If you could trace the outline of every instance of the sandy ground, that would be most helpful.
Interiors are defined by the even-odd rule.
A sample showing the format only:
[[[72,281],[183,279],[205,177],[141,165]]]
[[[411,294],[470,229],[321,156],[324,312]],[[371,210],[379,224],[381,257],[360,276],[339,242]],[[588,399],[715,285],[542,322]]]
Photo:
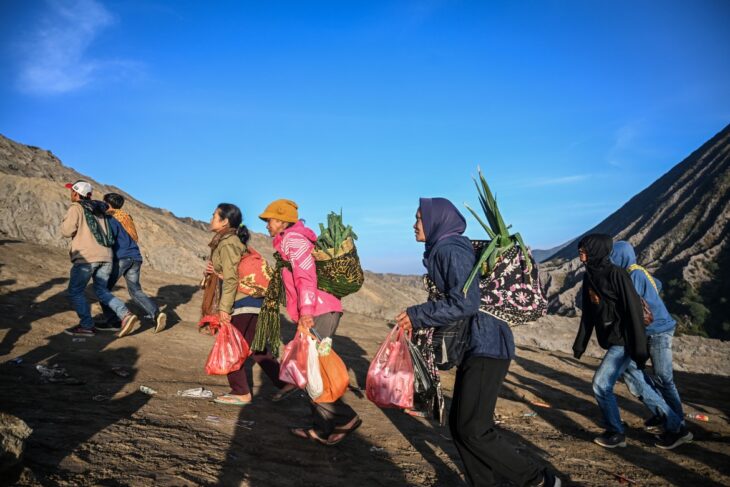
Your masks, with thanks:
[[[64,293],[69,265],[63,252],[18,242],[2,241],[0,247],[0,409],[23,419],[35,430],[27,444],[24,466],[17,479],[4,479],[5,484],[28,485],[180,486],[195,485],[293,486],[303,485],[383,485],[442,486],[463,485],[459,459],[447,429],[393,410],[378,409],[361,394],[369,361],[389,329],[384,321],[346,313],[334,346],[351,369],[351,389],[345,397],[365,421],[358,431],[334,449],[291,437],[285,426],[299,424],[310,410],[304,396],[274,404],[267,399],[275,390],[254,366],[254,402],[243,409],[218,405],[209,400],[180,398],[176,391],[202,386],[217,393],[228,392],[225,377],[206,376],[202,368],[213,338],[198,333],[194,324],[200,300],[193,280],[143,270],[143,286],[171,315],[169,328],[156,335],[147,321],[131,336],[120,339],[105,334],[79,341],[61,332],[77,322]],[[496,409],[503,433],[535,461],[560,472],[567,485],[619,485],[618,473],[640,485],[730,485],[729,377],[704,373],[677,372],[676,379],[688,411],[708,414],[710,422],[689,422],[696,441],[669,453],[653,447],[651,437],[639,429],[647,413],[622,384],[617,387],[624,419],[628,424],[629,447],[611,452],[590,442],[600,432],[598,411],[591,392],[591,378],[598,361],[590,356],[579,363],[567,354],[522,345],[508,376]],[[60,365],[83,384],[75,385],[44,383],[35,365]],[[453,373],[443,374],[446,396],[451,396]],[[142,384],[158,391],[153,397],[138,390]],[[131,373],[127,378],[115,374],[115,366]],[[286,340],[294,333],[289,325],[283,332]],[[127,296],[123,286],[115,294]]]

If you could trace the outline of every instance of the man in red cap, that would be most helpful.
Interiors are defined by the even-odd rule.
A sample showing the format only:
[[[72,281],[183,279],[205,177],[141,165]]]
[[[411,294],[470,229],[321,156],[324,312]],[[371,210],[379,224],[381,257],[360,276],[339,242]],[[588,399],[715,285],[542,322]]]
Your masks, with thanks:
[[[120,337],[130,333],[139,321],[126,307],[123,301],[115,297],[107,288],[113,260],[112,247],[114,240],[106,215],[107,203],[91,200],[92,186],[86,181],[80,180],[65,186],[71,190],[71,204],[61,225],[61,232],[64,237],[71,238],[70,253],[72,264],[68,289],[69,298],[80,320],[80,324],[66,330],[65,333],[76,336],[94,336],[96,332],[91,315],[90,306],[84,294],[88,282],[93,279],[94,290],[100,302],[112,309],[122,322]]]

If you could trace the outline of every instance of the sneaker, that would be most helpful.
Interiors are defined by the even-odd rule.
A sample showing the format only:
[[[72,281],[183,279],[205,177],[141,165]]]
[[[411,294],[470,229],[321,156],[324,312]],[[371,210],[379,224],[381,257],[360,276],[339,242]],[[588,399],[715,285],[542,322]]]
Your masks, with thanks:
[[[560,479],[551,473],[546,470],[543,475],[543,481],[537,487],[561,487],[562,483]]]
[[[117,332],[121,330],[121,322],[108,322],[104,322],[96,323],[95,325],[96,331],[105,332]]]
[[[121,325],[121,329],[119,332],[118,337],[122,337],[127,335],[132,332],[135,326],[139,323],[139,319],[132,313],[128,313],[122,320]]]
[[[593,439],[595,443],[606,448],[626,447],[625,435],[620,433],[609,431],[605,431],[603,434]]]
[[[660,435],[660,434],[664,433],[664,419],[660,416],[655,415],[650,418],[644,422],[644,430],[652,434]]]
[[[64,334],[65,333],[72,336],[85,336],[83,337],[95,336],[96,333],[94,328],[85,328],[80,325],[78,325],[64,330]]]
[[[167,317],[166,313],[162,312],[159,312],[155,318],[155,321],[156,325],[153,333],[157,333],[165,329],[166,325]]]
[[[693,434],[684,426],[677,432],[670,432],[668,431],[659,436],[655,446],[667,450],[673,449],[685,443],[690,443],[693,439]]]

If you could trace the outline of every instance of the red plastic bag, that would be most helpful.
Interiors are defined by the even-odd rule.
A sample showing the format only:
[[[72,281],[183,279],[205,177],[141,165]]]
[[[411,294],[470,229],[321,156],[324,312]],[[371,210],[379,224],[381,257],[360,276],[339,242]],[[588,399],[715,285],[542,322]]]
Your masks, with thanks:
[[[206,363],[205,368],[206,373],[210,375],[225,375],[229,373],[240,369],[243,364],[250,353],[249,347],[241,333],[229,323],[228,325],[220,325],[220,329]]]
[[[414,384],[414,369],[408,346],[408,339],[401,327],[395,326],[376,354],[369,368],[366,383],[366,394],[369,400],[380,407],[413,408]]]
[[[279,379],[285,382],[295,385],[301,389],[305,388],[307,384],[307,365],[309,345],[308,338],[302,333],[298,331],[294,338],[285,346],[280,365]]]
[[[215,335],[220,327],[220,322],[218,314],[214,314],[212,315],[208,315],[202,316],[198,324],[198,332],[201,333],[205,327],[210,335]]]

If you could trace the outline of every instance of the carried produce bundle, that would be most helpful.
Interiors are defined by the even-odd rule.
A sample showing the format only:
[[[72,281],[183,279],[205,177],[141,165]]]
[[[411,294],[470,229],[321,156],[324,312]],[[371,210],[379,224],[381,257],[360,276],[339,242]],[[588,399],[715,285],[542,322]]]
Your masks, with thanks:
[[[479,181],[474,180],[479,196],[480,203],[487,223],[469,206],[465,205],[489,235],[489,240],[473,242],[478,259],[463,289],[465,294],[475,278],[479,277],[479,284],[481,299],[480,310],[503,320],[512,325],[524,324],[536,320],[547,313],[547,301],[544,296],[540,284],[537,265],[529,249],[519,233],[509,234],[510,227],[505,224],[496,201],[482,173],[479,169]]]
[[[357,237],[350,226],[345,227],[342,222],[342,215],[333,212],[328,215],[328,228],[320,224],[321,233],[314,245],[312,255],[315,261],[318,289],[329,293],[340,299],[358,291],[364,282],[364,275],[354,243]],[[276,265],[265,293],[256,331],[251,347],[255,351],[262,351],[269,347],[274,356],[278,356],[280,341],[280,326],[279,307],[283,303],[284,287],[281,271],[285,269],[292,270],[291,262],[285,259],[277,252],[273,252]]]
[[[327,228],[320,222],[319,227],[321,232],[315,244],[315,249],[312,254],[315,260],[319,288],[339,298],[358,292],[364,282],[364,275],[354,242],[358,238],[350,226],[344,226],[342,219],[342,213],[331,212],[327,217]]]

